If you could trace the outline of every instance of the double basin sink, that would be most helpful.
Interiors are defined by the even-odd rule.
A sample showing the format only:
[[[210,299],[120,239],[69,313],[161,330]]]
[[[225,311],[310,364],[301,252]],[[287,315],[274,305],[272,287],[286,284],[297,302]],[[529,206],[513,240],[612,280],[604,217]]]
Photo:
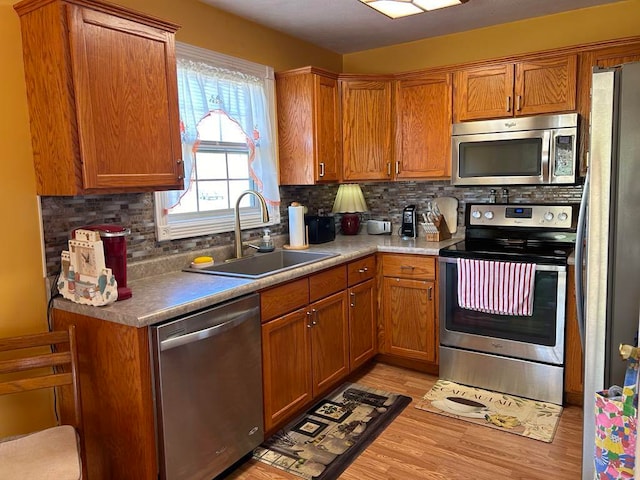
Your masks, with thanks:
[[[255,255],[218,264],[202,268],[188,268],[183,271],[185,271],[250,279],[257,279],[289,270],[340,255],[336,253],[312,252],[290,250],[277,250],[269,253],[256,253]]]

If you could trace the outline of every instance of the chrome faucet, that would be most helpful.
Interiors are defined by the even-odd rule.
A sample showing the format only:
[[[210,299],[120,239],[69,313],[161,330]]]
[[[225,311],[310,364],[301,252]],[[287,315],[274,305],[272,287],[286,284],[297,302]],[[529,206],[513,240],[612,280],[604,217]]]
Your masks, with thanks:
[[[234,229],[235,247],[235,258],[242,258],[242,243],[241,234],[240,217],[239,204],[243,197],[248,194],[252,194],[259,200],[261,208],[263,222],[266,223],[269,221],[269,216],[265,199],[260,193],[254,190],[246,190],[238,196],[235,207],[235,225]]]

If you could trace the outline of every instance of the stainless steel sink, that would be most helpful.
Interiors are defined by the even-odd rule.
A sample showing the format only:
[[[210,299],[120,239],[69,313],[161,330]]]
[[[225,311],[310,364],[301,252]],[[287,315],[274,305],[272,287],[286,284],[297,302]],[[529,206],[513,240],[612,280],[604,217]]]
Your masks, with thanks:
[[[278,250],[270,253],[256,253],[255,255],[203,268],[188,268],[183,271],[185,271],[243,278],[256,279],[320,261],[329,258],[340,255],[337,253],[312,252],[288,250]]]

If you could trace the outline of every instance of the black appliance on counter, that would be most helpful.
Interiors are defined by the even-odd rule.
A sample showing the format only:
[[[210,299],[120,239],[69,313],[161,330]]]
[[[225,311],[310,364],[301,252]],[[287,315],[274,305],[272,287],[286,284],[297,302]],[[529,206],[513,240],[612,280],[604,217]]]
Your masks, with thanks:
[[[336,231],[335,228],[335,221],[334,217],[326,216],[315,216],[309,215],[305,217],[305,224],[308,229],[308,242],[311,244],[319,244],[329,242],[335,240]]]
[[[440,377],[459,383],[559,404],[563,401],[565,309],[567,289],[567,262],[575,243],[578,212],[578,204],[467,204],[465,223],[465,241],[439,250],[440,278]],[[464,308],[459,300],[460,282],[467,288],[470,280],[464,276],[458,276],[459,259],[486,261],[535,264],[533,303],[531,315],[526,316],[492,313],[482,310]],[[484,299],[481,286],[472,286],[472,295]],[[495,272],[483,263],[481,272]]]

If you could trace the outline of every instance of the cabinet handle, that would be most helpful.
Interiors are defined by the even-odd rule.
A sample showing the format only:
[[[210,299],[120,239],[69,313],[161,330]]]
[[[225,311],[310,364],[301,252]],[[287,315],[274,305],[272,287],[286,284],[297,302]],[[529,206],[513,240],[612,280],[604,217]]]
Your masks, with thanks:
[[[397,176],[400,172],[400,161],[396,161],[395,164],[395,173]]]
[[[521,111],[521,95],[517,95],[516,98],[516,109],[517,111]]]
[[[320,170],[319,177],[324,177],[325,175],[325,164],[324,162],[320,162],[319,167],[320,165]]]
[[[316,309],[312,309],[312,316],[313,314],[311,325],[313,326],[317,325],[317,318],[318,312]]]
[[[387,175],[390,176],[391,176],[391,162],[388,162],[387,165]]]
[[[358,270],[359,273],[364,273],[368,272],[368,267],[363,267]]]
[[[306,313],[307,317],[307,327],[310,328],[312,327],[311,314],[312,316],[311,312],[307,311]]]
[[[352,292],[350,293],[351,301],[350,306],[353,307],[355,307],[356,299],[356,294]]]
[[[408,269],[412,270],[416,268],[415,267],[410,265],[401,265],[400,268],[403,269]]]
[[[507,96],[506,109],[507,112],[510,112],[511,110],[511,96]]]
[[[428,300],[431,301],[432,299],[432,293],[433,287],[431,286],[429,286],[427,290],[428,294]]]

